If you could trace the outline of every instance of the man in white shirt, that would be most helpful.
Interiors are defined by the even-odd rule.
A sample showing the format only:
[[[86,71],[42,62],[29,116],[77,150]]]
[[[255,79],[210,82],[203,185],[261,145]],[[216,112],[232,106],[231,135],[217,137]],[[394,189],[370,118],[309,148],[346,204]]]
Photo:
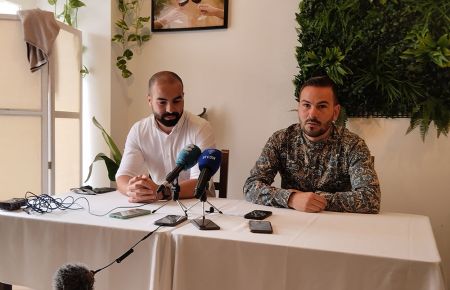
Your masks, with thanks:
[[[153,112],[150,116],[141,120],[134,124],[128,135],[122,160],[116,176],[118,190],[129,198],[129,202],[151,202],[162,198],[162,194],[156,193],[158,185],[164,182],[166,175],[176,167],[175,161],[180,151],[188,144],[195,144],[202,150],[215,147],[215,141],[212,128],[207,121],[184,110],[184,101],[183,82],[177,74],[169,71],[161,71],[152,76],[149,81],[148,103]],[[193,197],[194,189],[200,172],[197,165],[187,171],[182,171],[179,176],[180,198],[188,198]]]

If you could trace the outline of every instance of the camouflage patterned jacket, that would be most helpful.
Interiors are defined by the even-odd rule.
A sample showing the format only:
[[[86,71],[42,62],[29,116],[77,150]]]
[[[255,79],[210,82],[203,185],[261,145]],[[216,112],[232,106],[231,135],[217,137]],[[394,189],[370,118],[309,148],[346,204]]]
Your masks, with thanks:
[[[305,138],[299,124],[294,124],[285,129],[275,132],[266,144],[261,154],[244,185],[244,193],[247,200],[259,204],[280,207],[288,207],[288,200],[291,193],[286,189],[295,189],[306,192],[310,191],[324,196],[328,202],[325,210],[365,213],[379,213],[381,193],[378,180],[369,150],[363,139],[343,127],[333,127],[333,131],[327,140],[316,142],[312,142]],[[271,186],[278,171],[281,176],[281,189]]]

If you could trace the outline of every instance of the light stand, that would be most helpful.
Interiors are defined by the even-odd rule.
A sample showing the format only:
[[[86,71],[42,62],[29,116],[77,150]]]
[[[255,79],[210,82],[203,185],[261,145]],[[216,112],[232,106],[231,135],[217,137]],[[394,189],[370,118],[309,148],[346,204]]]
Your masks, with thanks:
[[[206,190],[204,190],[198,202],[197,202],[193,205],[187,209],[187,211],[189,210],[200,202],[202,202],[202,211],[203,213],[201,218],[191,220],[191,223],[195,225],[198,229],[203,230],[219,230],[220,228],[219,226],[212,221],[208,219],[205,219],[205,203],[206,201],[211,207],[210,213],[211,212],[215,211],[213,209],[218,210],[216,211],[222,214],[220,210],[208,201],[207,201],[207,197]]]

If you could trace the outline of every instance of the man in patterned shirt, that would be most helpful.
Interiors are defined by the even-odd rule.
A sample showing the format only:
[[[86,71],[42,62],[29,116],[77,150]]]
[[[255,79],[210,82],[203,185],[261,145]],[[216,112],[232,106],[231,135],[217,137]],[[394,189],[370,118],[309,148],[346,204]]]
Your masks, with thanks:
[[[299,124],[294,124],[285,129],[275,132],[268,141],[244,185],[244,193],[247,200],[259,204],[281,207],[287,207],[306,212],[319,212],[323,210],[363,213],[378,213],[380,208],[380,187],[369,150],[363,139],[343,127],[339,127],[334,124],[339,114],[340,110],[334,83],[326,76],[308,79],[299,90],[298,105]],[[281,189],[271,186],[278,171],[281,176]]]

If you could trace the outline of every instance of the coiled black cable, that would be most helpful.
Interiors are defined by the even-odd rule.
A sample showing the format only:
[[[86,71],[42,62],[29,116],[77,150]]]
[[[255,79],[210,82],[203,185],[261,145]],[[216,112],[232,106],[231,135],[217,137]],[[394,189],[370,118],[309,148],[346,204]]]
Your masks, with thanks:
[[[32,192],[27,191],[25,195],[27,202],[24,211],[30,213],[33,211],[41,214],[50,213],[55,210],[77,210],[84,209],[84,207],[78,203],[81,200],[86,201],[88,209],[88,213],[95,216],[105,216],[114,211],[118,209],[123,209],[138,208],[146,205],[149,203],[145,203],[135,206],[122,206],[116,207],[103,214],[98,214],[91,212],[90,204],[88,199],[83,196],[75,198],[69,195],[63,198],[56,198],[46,194],[37,195]]]

